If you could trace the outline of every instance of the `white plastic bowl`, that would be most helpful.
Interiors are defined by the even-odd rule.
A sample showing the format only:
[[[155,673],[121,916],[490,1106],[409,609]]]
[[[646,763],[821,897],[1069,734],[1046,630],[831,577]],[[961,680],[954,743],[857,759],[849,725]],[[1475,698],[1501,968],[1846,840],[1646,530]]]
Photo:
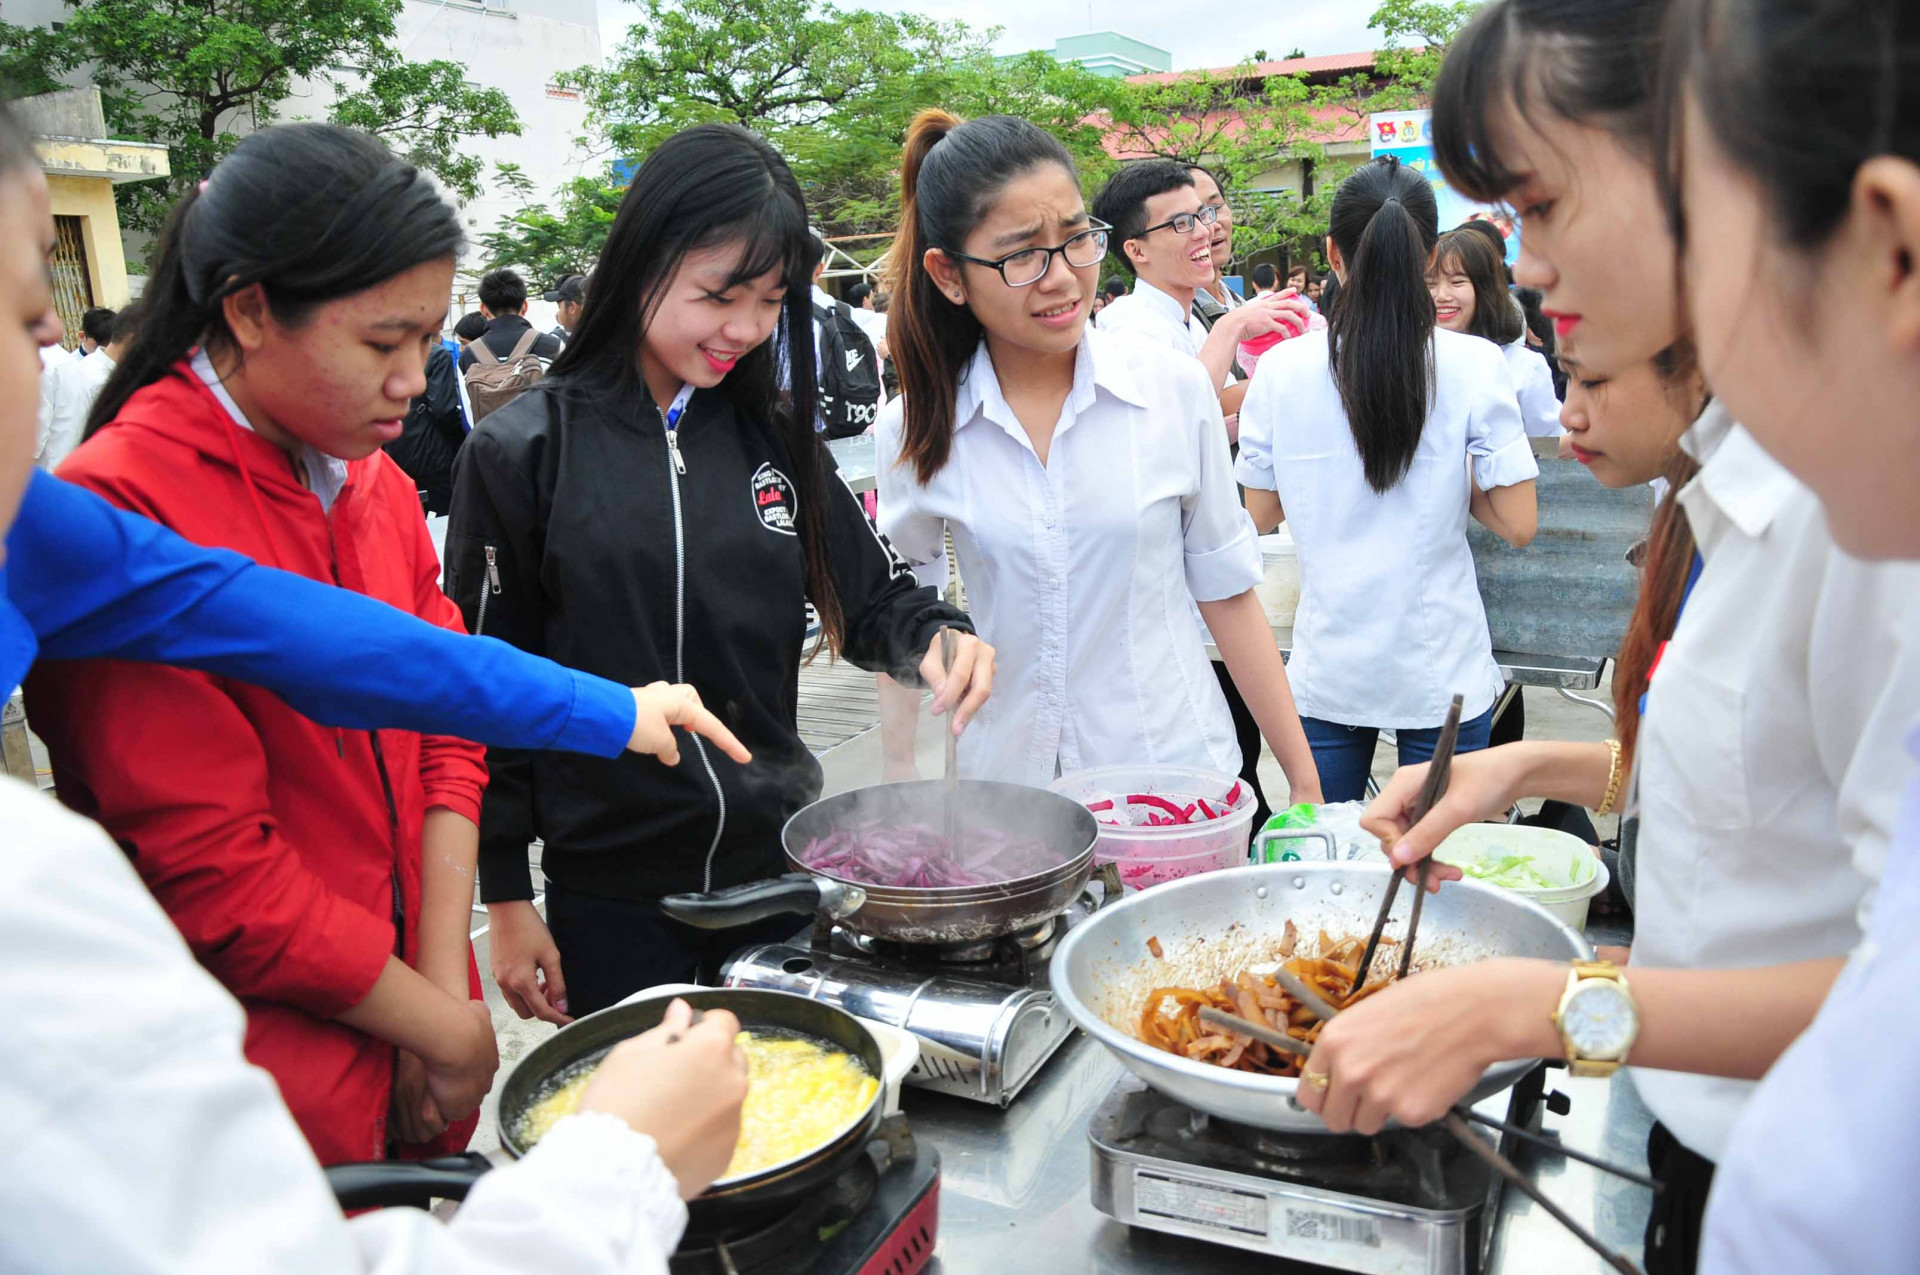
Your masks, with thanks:
[[[1570,884],[1554,888],[1500,887],[1537,903],[1576,931],[1584,930],[1591,900],[1606,891],[1611,878],[1607,867],[1588,843],[1570,834],[1554,829],[1512,824],[1477,824],[1461,827],[1443,841],[1434,856],[1443,862],[1458,864],[1479,859],[1519,855],[1529,860],[1536,871],[1549,881],[1565,881]]]
[[[1130,892],[1204,872],[1246,866],[1256,802],[1250,789],[1234,775],[1172,764],[1106,766],[1074,773],[1055,780],[1051,790],[1084,805],[1099,798],[1144,794],[1189,800],[1199,797],[1220,805],[1236,787],[1241,791],[1238,802],[1229,813],[1215,820],[1170,826],[1121,826],[1101,822],[1094,850],[1095,864],[1115,862],[1124,887]]]

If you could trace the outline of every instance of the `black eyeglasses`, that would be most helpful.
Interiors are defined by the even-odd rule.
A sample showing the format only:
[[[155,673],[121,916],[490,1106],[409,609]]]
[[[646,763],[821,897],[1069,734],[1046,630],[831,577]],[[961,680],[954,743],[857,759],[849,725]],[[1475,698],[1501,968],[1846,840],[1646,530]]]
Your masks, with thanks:
[[[1142,238],[1160,229],[1171,228],[1179,235],[1188,235],[1194,231],[1196,224],[1210,226],[1217,222],[1221,209],[1220,205],[1208,204],[1193,212],[1182,212],[1158,224],[1145,228],[1132,238]]]
[[[1110,227],[1096,221],[1091,228],[1074,235],[1057,247],[1022,249],[997,260],[988,260],[950,251],[945,254],[950,258],[995,269],[1010,288],[1029,286],[1041,280],[1049,272],[1054,254],[1062,255],[1070,267],[1083,268],[1098,265],[1106,256]]]

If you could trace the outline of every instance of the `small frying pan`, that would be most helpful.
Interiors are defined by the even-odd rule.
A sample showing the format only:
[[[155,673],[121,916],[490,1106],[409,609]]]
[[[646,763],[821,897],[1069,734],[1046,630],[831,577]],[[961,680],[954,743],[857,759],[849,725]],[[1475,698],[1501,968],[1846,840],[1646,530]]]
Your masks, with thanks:
[[[526,1153],[517,1133],[527,1109],[550,1091],[554,1077],[578,1063],[604,1054],[616,1044],[658,1026],[673,999],[682,999],[701,1012],[725,1008],[737,1016],[744,1030],[778,1030],[812,1037],[851,1054],[879,1081],[884,1075],[880,1044],[858,1020],[838,1008],[789,993],[752,989],[712,989],[664,995],[613,1007],[577,1020],[532,1050],[515,1067],[500,1093],[499,1132],[502,1150],[514,1159]],[[737,1224],[742,1218],[779,1213],[844,1171],[864,1150],[879,1128],[884,1100],[884,1083],[859,1118],[826,1144],[751,1174],[721,1180],[688,1204],[691,1228]],[[429,1197],[461,1199],[494,1161],[481,1153],[469,1153],[418,1163],[387,1161],[341,1164],[326,1169],[329,1184],[344,1210],[418,1203]]]

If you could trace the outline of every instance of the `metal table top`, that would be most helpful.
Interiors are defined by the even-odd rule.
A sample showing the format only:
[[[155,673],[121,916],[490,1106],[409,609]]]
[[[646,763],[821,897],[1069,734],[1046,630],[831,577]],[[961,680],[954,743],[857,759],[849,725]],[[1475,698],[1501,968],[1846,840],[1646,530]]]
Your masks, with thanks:
[[[1495,650],[1493,655],[1505,680],[1515,685],[1578,690],[1594,690],[1601,684],[1606,661],[1599,658],[1577,658],[1519,653]],[[1275,625],[1273,631],[1283,656],[1290,656],[1293,644],[1293,632],[1290,626]],[[1217,647],[1209,640],[1206,647],[1209,659],[1220,659]]]
[[[1124,1226],[1095,1210],[1089,1197],[1091,1155],[1086,1123],[1125,1070],[1096,1042],[1076,1032],[1007,1111],[916,1089],[904,1091],[904,1106],[917,1137],[939,1149],[944,1173],[935,1271],[948,1275],[1096,1272],[1163,1275],[1214,1268],[1282,1275],[1312,1275],[1327,1269]],[[1648,1191],[1544,1150],[1526,1147],[1515,1161],[1559,1204],[1630,1259],[1639,1260],[1650,1199]],[[1568,1117],[1546,1116],[1547,1126],[1572,1145],[1630,1167],[1644,1169],[1646,1137],[1652,1121],[1624,1072],[1608,1080],[1583,1080],[1555,1071],[1548,1084],[1573,1099]],[[1494,1252],[1485,1275],[1600,1275],[1609,1269],[1556,1221],[1516,1190],[1503,1194]],[[1507,1094],[1484,1103],[1480,1110],[1504,1118]]]
[[[842,476],[856,494],[873,490],[877,484],[876,442],[872,434],[863,434],[844,438],[827,440],[827,446]]]

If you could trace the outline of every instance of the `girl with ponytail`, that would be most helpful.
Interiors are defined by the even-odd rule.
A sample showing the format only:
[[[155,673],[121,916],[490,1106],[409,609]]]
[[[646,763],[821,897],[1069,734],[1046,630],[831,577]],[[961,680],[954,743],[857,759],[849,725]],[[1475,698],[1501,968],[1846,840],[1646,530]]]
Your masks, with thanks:
[[[1430,758],[1453,693],[1465,696],[1458,750],[1486,748],[1493,702],[1502,688],[1465,534],[1469,513],[1514,545],[1528,544],[1535,528],[1534,461],[1522,427],[1514,387],[1499,347],[1437,326],[1427,278],[1438,235],[1434,193],[1420,174],[1388,157],[1363,166],[1343,182],[1332,203],[1328,256],[1343,289],[1327,329],[1284,344],[1263,358],[1242,408],[1238,475],[1256,523],[1265,531],[1286,519],[1298,549],[1302,580],[1291,672],[1329,801],[1357,800],[1364,795],[1379,729],[1395,729],[1402,764]]]
[[[1833,1041],[1830,1052],[1782,1051],[1846,995],[1864,1023],[1893,1024],[1910,979],[1894,964],[1877,992],[1843,966],[1883,934],[1912,932],[1911,900],[1880,929],[1901,859],[1901,792],[1912,774],[1903,739],[1920,713],[1920,583],[1911,564],[1860,561],[1868,525],[1892,526],[1911,505],[1905,408],[1915,395],[1896,380],[1913,325],[1883,325],[1911,284],[1912,199],[1894,203],[1875,179],[1912,167],[1913,5],[1895,0],[1490,0],[1451,45],[1434,90],[1435,157],[1454,190],[1517,209],[1524,223],[1516,282],[1543,290],[1543,306],[1584,379],[1615,379],[1619,400],[1679,377],[1694,355],[1714,398],[1675,439],[1676,409],[1653,398],[1642,421],[1586,430],[1572,445],[1603,482],[1644,479],[1667,458],[1680,485],[1658,517],[1640,600],[1615,674],[1622,738],[1602,743],[1522,741],[1456,760],[1444,799],[1414,824],[1422,768],[1396,774],[1363,820],[1400,867],[1416,864],[1455,829],[1535,796],[1639,814],[1629,991],[1605,969],[1582,971],[1572,997],[1611,1027],[1558,1033],[1551,1016],[1570,991],[1566,965],[1514,959],[1420,975],[1327,1024],[1308,1066],[1326,1082],[1303,1098],[1335,1131],[1432,1120],[1495,1058],[1561,1057],[1602,1072],[1625,1062],[1654,1118],[1648,1165],[1662,1186],[1648,1218],[1644,1268],[1652,1275],[1692,1272],[1718,1164],[1767,1192],[1735,1222],[1745,1259],[1715,1270],[1914,1270],[1869,1207],[1910,1163],[1911,1128],[1898,1123],[1912,1055],[1888,1036]],[[1766,1126],[1738,1157],[1755,1079],[1798,1060]],[[1658,93],[1663,57],[1682,65],[1694,100]],[[1782,1174],[1776,1150],[1803,1128],[1824,1134]],[[1824,508],[1814,489],[1848,468],[1866,477]],[[1669,223],[1660,187],[1684,169],[1684,219]],[[1882,414],[1906,433],[1875,435],[1858,422]],[[1685,289],[1681,277],[1675,226],[1686,231]],[[1902,1160],[1876,1156],[1900,1139]]]
[[[1062,773],[1149,758],[1237,775],[1242,763],[1231,717],[1191,614],[1197,608],[1291,783],[1294,801],[1319,801],[1320,787],[1276,645],[1253,587],[1263,575],[1253,529],[1237,500],[1217,393],[1199,360],[1140,338],[1098,331],[1088,321],[1110,228],[1090,217],[1071,158],[1057,140],[1025,120],[997,115],[967,122],[930,110],[911,123],[902,166],[902,219],[888,265],[893,298],[888,339],[903,389],[878,422],[881,527],[909,561],[933,561],[950,531],[980,631],[999,653],[1001,692],[1019,711],[987,710],[959,747],[968,776],[1045,785]]]

